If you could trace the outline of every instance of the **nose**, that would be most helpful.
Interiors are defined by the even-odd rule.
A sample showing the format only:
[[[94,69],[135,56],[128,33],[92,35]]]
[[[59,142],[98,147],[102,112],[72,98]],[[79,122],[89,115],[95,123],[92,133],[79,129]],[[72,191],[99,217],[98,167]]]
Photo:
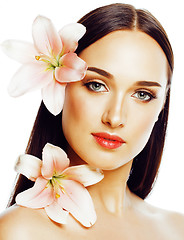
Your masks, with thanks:
[[[115,97],[111,97],[113,98],[108,102],[105,110],[102,116],[102,123],[112,128],[120,128],[124,127],[126,121],[127,113],[127,108],[125,102],[125,100],[123,96],[119,96]]]

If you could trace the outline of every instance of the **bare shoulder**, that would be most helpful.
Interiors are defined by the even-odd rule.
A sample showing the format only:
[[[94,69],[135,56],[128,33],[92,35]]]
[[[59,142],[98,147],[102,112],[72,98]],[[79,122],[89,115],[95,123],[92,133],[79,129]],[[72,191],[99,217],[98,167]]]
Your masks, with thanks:
[[[170,236],[173,236],[173,239],[184,239],[184,214],[178,212],[170,211],[155,207],[151,205],[146,203],[146,205],[147,209],[150,214],[150,216],[154,216],[155,221],[162,226],[162,229],[166,232],[170,234]]]
[[[45,218],[44,219],[44,214],[39,210],[35,210],[21,207],[17,206],[13,206],[4,211],[0,216],[0,240],[9,240],[9,239],[13,240],[17,240],[17,239],[21,240],[26,239],[26,240],[33,239],[34,233],[35,230],[37,237],[39,234],[39,230]]]
[[[0,216],[0,240],[19,239],[21,240],[22,239],[21,234],[21,229],[22,227],[23,230],[26,221],[24,215],[24,218],[23,217],[23,213],[22,208],[18,207],[10,207],[10,208],[4,211]],[[24,221],[22,220],[24,219]],[[20,229],[20,225],[21,227]]]
[[[167,219],[168,219],[167,222],[169,226],[170,227],[174,230],[178,231],[177,232],[182,234],[182,235],[184,239],[184,214],[183,214],[176,212],[172,212],[166,211],[166,213],[164,214]]]

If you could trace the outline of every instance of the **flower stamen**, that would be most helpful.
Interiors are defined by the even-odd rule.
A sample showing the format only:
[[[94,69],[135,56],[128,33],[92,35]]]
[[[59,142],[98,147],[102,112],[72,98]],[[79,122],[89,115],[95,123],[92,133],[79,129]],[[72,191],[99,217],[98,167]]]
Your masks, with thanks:
[[[39,56],[35,56],[35,59],[38,61],[42,61],[46,63],[47,64],[46,67],[49,63],[49,67],[47,67],[47,71],[48,69],[52,69],[52,70],[56,68],[56,67],[60,67],[59,59],[58,61],[57,58],[56,58],[52,56],[48,56],[43,54],[42,56],[42,54]]]
[[[56,199],[60,198],[60,196],[57,192],[55,195]]]
[[[40,60],[40,56],[35,56],[35,58],[38,62]]]

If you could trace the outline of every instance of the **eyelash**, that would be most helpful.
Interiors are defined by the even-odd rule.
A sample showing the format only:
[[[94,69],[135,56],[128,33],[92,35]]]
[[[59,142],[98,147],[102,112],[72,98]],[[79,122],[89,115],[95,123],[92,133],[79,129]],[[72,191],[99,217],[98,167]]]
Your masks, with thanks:
[[[156,94],[152,92],[148,92],[144,90],[137,90],[133,95],[132,93],[132,97],[134,97],[143,102],[149,102],[154,99],[156,99]],[[144,100],[146,99],[142,99],[138,97],[135,97],[136,94],[142,94],[143,92],[144,96],[148,97],[148,99]]]
[[[136,92],[130,96],[132,96],[132,97],[136,98],[142,102],[150,102],[152,100],[157,98],[155,93],[154,92],[150,92],[150,89],[149,92],[144,90],[139,89],[141,90],[136,90]],[[105,86],[106,85],[96,81],[90,81],[92,82],[87,82],[83,84],[87,87],[87,89],[93,92],[99,93],[101,92],[105,92],[107,91],[107,87]],[[101,88],[102,87],[104,87],[104,90],[96,90],[92,87],[96,84]],[[143,92],[144,96],[147,96],[144,98],[149,98],[145,100],[146,99],[141,99],[141,97],[135,97],[135,95],[140,94],[142,94]]]
[[[95,81],[91,81],[91,82],[84,83],[84,84],[88,89],[89,90],[95,92],[106,92],[107,91],[107,87],[103,84],[99,82]],[[92,85],[93,87],[95,84],[100,86],[101,88],[103,85],[104,89],[105,90],[100,90],[100,91],[93,89]]]

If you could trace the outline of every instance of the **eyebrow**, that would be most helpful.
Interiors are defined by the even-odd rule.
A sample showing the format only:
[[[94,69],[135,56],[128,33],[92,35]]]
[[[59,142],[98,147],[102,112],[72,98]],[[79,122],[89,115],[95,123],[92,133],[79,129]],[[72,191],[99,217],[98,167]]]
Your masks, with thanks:
[[[104,70],[94,67],[88,67],[88,69],[86,70],[92,71],[98,73],[98,74],[110,79],[113,79],[114,78],[112,74]]]
[[[133,84],[136,86],[141,86],[154,87],[154,86],[157,87],[162,87],[158,82],[150,81],[138,81]]]
[[[88,67],[88,69],[87,70],[98,73],[98,74],[108,78],[111,79],[115,78],[114,77],[112,74],[104,70],[94,67]],[[153,86],[158,87],[162,87],[158,82],[150,81],[138,81],[133,84],[136,86],[140,86],[155,87]]]

